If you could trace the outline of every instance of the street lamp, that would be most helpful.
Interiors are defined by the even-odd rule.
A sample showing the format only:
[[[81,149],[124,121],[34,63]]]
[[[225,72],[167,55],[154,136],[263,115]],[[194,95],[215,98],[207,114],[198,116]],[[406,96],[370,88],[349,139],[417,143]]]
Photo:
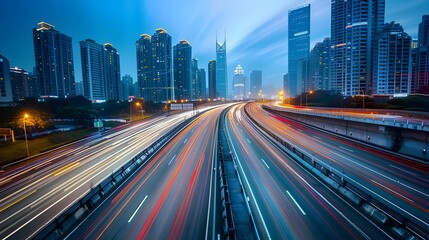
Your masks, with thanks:
[[[308,105],[308,94],[312,94],[314,92],[311,90],[308,92],[306,92],[306,108]]]
[[[144,119],[144,113],[142,108],[142,104],[140,102],[136,102],[136,106],[140,106],[141,113],[142,115],[142,119]]]
[[[365,109],[365,95],[364,90],[360,90],[360,92],[362,92],[363,105],[363,109]]]
[[[27,156],[28,157],[30,156],[29,151],[27,136],[26,129],[26,121],[25,121],[29,116],[28,114],[24,114],[23,121],[24,133],[26,146]]]

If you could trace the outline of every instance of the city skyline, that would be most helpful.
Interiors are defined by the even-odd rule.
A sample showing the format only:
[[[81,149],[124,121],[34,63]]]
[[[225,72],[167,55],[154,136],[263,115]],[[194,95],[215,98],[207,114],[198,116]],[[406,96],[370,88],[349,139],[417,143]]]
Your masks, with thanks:
[[[171,34],[173,42],[177,42],[181,39],[186,39],[193,43],[193,57],[203,64],[216,57],[215,48],[216,32],[219,39],[224,39],[225,29],[228,46],[228,81],[232,82],[233,70],[238,62],[246,69],[261,69],[264,73],[264,85],[271,85],[278,89],[282,87],[282,74],[288,72],[287,65],[287,13],[290,9],[309,3],[318,11],[312,11],[310,21],[312,32],[310,39],[310,48],[330,35],[330,1],[299,1],[291,3],[284,3],[280,1],[275,1],[271,4],[245,4],[241,2],[218,4],[213,3],[198,3],[186,2],[181,5],[177,3],[169,3],[170,8],[151,12],[156,7],[169,1],[162,1],[156,4],[128,0],[128,4],[116,3],[109,5],[103,5],[102,13],[93,14],[96,9],[97,4],[76,2],[70,3],[34,3],[30,1],[5,2],[0,13],[8,20],[0,23],[6,34],[0,41],[0,54],[9,59],[11,67],[19,67],[29,72],[33,72],[34,62],[31,30],[38,22],[45,21],[51,23],[61,32],[72,37],[75,77],[77,82],[82,81],[82,77],[79,48],[79,41],[90,38],[102,44],[110,41],[121,55],[121,75],[130,74],[137,81],[137,73],[134,41],[142,34],[146,33],[151,34],[157,27],[163,27]],[[418,25],[423,14],[426,14],[423,1],[412,1],[405,4],[397,0],[386,1],[386,15],[385,22],[395,21],[403,26],[405,30],[413,39],[417,38]],[[233,12],[234,6],[241,4],[242,8]],[[240,17],[245,17],[246,21],[233,21]],[[220,19],[215,16],[221,12],[224,17]],[[207,13],[204,9],[210,9],[210,14]],[[191,8],[186,7],[192,4],[196,5]],[[63,13],[62,9],[70,9]],[[11,28],[10,22],[14,23]]]

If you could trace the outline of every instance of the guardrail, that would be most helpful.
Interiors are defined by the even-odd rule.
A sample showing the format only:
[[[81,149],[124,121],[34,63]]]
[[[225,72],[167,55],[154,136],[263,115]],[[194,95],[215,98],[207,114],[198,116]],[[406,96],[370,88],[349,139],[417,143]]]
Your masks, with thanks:
[[[148,163],[156,153],[160,150],[172,139],[197,118],[201,114],[197,114],[185,120],[154,142],[148,147],[139,153],[123,166],[109,177],[104,180],[97,186],[91,190],[81,199],[77,201],[69,208],[63,212],[51,222],[46,225],[35,237],[34,239],[63,239],[84,220],[88,216],[121,186],[135,173]]]
[[[273,106],[269,106],[263,105],[263,108],[265,108],[284,112],[288,112],[305,115],[322,117],[336,119],[352,121],[370,124],[382,125],[387,126],[403,128],[429,132],[429,121],[420,120],[416,119],[402,119],[397,116],[393,115],[385,116],[378,114],[365,114],[369,116],[363,117],[358,117],[348,114],[342,112],[334,113],[323,113],[315,111],[311,111],[303,109],[296,109],[288,108]]]
[[[429,232],[419,226],[378,200],[370,193],[361,185],[356,181],[345,174],[343,170],[339,170],[319,159],[313,156],[314,154],[295,145],[291,142],[278,136],[266,128],[252,117],[247,110],[247,106],[245,106],[245,114],[257,128],[262,133],[268,135],[273,143],[286,149],[285,153],[287,154],[303,166],[308,169],[325,182],[334,190],[346,198],[356,206],[361,206],[364,211],[375,220],[387,226],[390,226],[393,231],[401,237],[405,239],[413,239],[413,235],[423,239],[429,236]]]

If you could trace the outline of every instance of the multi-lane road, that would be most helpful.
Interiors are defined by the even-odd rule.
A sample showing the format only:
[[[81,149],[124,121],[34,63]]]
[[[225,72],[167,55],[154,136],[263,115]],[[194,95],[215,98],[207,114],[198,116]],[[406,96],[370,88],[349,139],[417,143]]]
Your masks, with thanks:
[[[128,127],[79,141],[38,157],[30,163],[9,171],[0,174],[0,239],[20,239],[32,236],[66,209],[106,178],[161,136],[185,119],[191,116],[191,111],[166,117],[162,116],[147,120],[141,123],[136,123]]]
[[[208,111],[198,118],[172,140],[148,163],[146,167],[137,173],[120,187],[114,195],[104,201],[102,205],[76,229],[67,238],[72,239],[215,239],[218,233],[216,197],[218,189],[216,152],[217,132],[217,123],[224,106],[216,109]]]
[[[324,163],[335,171],[343,173],[346,180],[359,187],[378,200],[424,229],[429,229],[429,165],[416,161],[353,141],[308,127],[262,109],[261,104],[253,103],[247,107],[249,114],[267,129],[290,143],[316,160]]]

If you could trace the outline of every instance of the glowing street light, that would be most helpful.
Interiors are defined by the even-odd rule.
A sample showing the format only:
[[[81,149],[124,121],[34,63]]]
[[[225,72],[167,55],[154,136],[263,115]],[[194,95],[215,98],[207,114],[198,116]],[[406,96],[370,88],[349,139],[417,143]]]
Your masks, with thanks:
[[[24,133],[26,146],[27,156],[28,157],[30,156],[29,151],[27,136],[26,129],[26,121],[25,121],[29,116],[28,114],[24,114],[23,121]]]
[[[144,119],[144,113],[142,108],[142,104],[140,102],[136,102],[136,106],[140,106],[141,113],[142,115],[142,119]]]
[[[311,90],[308,92],[306,92],[306,108],[308,105],[308,94],[312,94],[314,92]]]

